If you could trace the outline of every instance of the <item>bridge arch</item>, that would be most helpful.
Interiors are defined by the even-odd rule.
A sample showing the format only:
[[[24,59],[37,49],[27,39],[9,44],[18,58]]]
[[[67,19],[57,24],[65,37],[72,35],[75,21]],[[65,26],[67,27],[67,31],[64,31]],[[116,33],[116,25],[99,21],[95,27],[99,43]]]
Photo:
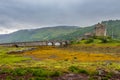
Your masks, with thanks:
[[[54,45],[57,46],[61,46],[61,42],[55,42]]]
[[[53,42],[48,42],[47,45],[49,46],[53,46]]]

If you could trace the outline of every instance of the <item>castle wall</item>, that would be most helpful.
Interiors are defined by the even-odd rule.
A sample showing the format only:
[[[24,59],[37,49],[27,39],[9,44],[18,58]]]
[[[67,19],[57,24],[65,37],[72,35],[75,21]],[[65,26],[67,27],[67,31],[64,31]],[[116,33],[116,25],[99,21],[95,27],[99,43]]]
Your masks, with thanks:
[[[95,28],[95,36],[106,36],[106,27],[103,25],[99,23],[98,23],[96,27]]]

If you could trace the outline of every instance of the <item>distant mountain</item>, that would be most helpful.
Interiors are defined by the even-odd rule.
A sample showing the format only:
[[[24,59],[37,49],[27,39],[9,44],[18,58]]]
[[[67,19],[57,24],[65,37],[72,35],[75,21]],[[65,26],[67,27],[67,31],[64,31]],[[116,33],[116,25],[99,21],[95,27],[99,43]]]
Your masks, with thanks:
[[[16,42],[31,41],[38,41],[49,40],[57,37],[60,36],[69,34],[77,30],[79,27],[75,26],[57,26],[55,27],[50,27],[35,29],[31,29],[21,30],[14,32],[10,34],[2,35],[0,35],[0,43],[12,42]]]

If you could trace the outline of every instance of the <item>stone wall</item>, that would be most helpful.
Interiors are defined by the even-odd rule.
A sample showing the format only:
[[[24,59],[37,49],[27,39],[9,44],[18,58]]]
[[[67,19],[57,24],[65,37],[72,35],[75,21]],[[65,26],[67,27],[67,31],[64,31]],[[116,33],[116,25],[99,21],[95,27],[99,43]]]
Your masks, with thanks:
[[[0,46],[9,46],[7,47],[16,46],[20,47],[31,46],[65,46],[71,43],[69,42],[71,41],[34,41],[32,42],[20,42],[8,43],[4,43],[0,44]]]

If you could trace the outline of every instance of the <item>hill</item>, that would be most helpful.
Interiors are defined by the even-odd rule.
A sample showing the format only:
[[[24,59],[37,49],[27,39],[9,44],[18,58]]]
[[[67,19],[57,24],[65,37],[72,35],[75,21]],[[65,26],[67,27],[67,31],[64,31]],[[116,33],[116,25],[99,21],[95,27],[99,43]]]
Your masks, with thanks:
[[[62,35],[66,35],[71,33],[77,30],[79,28],[76,26],[58,26],[54,27],[50,27],[35,29],[31,29],[21,30],[14,32],[10,34],[2,35],[0,35],[0,41],[1,43],[12,42],[16,42],[31,41],[38,41],[39,40],[40,41],[45,40],[49,40],[57,37]]]
[[[13,33],[4,35],[0,35],[0,43],[9,42],[16,42],[31,41],[35,41],[50,40],[72,40],[77,39],[84,35],[85,33],[89,32],[93,32],[94,30],[94,28],[96,24],[95,25],[87,27],[81,28],[82,27],[72,26],[63,26],[49,27],[36,29],[32,29],[20,30]],[[107,28],[107,35],[112,37],[116,39],[120,39],[120,20],[111,20],[107,21],[103,21],[100,23],[103,23]]]
[[[108,21],[102,21],[101,23],[105,25],[107,28],[107,35],[115,39],[120,39],[120,20],[110,20]],[[96,24],[95,25],[83,28],[79,28],[78,30],[74,32],[69,34],[56,37],[55,39],[61,40],[65,39],[63,40],[72,40],[77,39],[82,36],[86,33],[89,32],[93,32]]]

